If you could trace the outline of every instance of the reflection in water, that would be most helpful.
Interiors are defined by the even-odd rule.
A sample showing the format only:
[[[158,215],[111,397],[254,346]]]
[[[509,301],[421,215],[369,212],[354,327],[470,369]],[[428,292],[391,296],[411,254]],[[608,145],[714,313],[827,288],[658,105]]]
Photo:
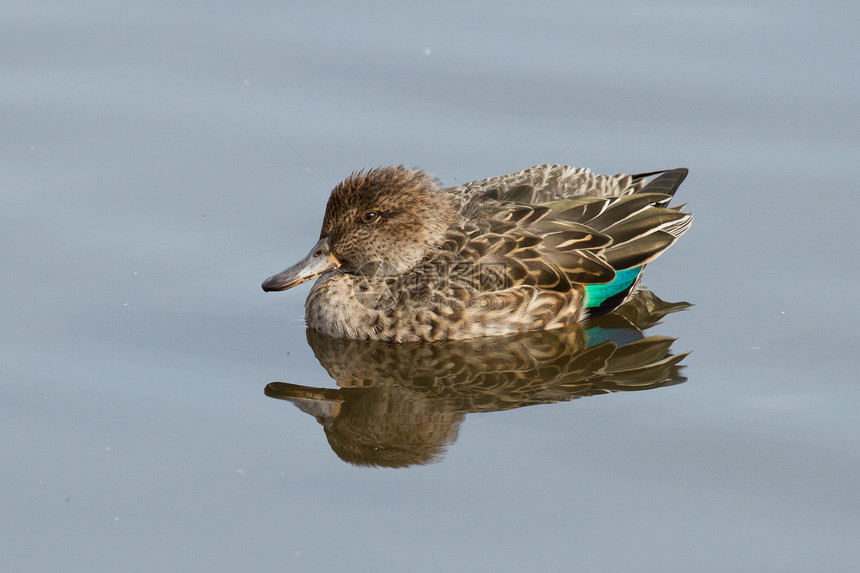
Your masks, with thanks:
[[[317,419],[323,427],[332,450],[345,461],[359,465],[401,467],[438,461],[447,447],[456,440],[459,425],[466,413],[500,411],[536,404],[546,404],[609,392],[651,389],[684,382],[678,364],[687,353],[673,355],[668,352],[675,339],[661,336],[644,336],[641,331],[656,324],[664,315],[690,306],[686,303],[667,303],[643,289],[634,298],[613,313],[590,322],[562,329],[521,333],[502,337],[429,343],[394,343],[334,339],[308,328],[307,339],[321,364],[338,384],[338,389],[309,387],[279,382],[268,383],[264,392],[270,397],[287,400]]]

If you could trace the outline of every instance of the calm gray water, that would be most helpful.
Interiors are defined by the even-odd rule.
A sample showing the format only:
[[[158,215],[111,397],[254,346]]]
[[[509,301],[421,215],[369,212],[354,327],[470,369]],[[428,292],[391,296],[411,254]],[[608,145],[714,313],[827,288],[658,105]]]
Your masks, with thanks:
[[[3,475],[0,556],[3,571],[855,571],[860,555],[860,443],[856,217],[860,121],[857,3],[484,3],[219,3],[137,2],[5,2],[0,17],[0,143],[3,324],[0,352]],[[695,304],[648,328],[643,336],[676,338],[669,353],[693,352],[646,389],[534,387],[445,375],[414,380],[409,368],[376,398],[349,377],[393,361],[435,368],[425,355],[373,355],[307,338],[302,318],[307,285],[285,293],[263,294],[260,280],[296,261],[315,242],[330,187],[357,168],[404,163],[427,169],[451,185],[546,162],[568,163],[610,173],[688,166],[692,172],[677,196],[697,214],[691,231],[646,272],[645,283],[658,297]],[[430,463],[396,469],[355,465],[340,459],[327,433],[339,399],[354,397],[353,419],[376,432],[403,406],[438,446]],[[544,343],[529,339],[508,353],[491,345],[479,350],[517,358]],[[275,382],[303,387],[310,402],[284,400]],[[385,427],[399,437],[419,435],[395,420]]]

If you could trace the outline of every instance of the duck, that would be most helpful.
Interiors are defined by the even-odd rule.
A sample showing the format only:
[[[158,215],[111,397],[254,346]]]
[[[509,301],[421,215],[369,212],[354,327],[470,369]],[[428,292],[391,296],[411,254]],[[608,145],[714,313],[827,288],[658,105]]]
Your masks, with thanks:
[[[644,267],[663,253],[689,229],[693,214],[669,204],[688,173],[686,167],[631,175],[604,175],[566,165],[543,164],[516,172],[444,188],[436,178],[422,170],[401,165],[355,171],[332,189],[325,210],[319,239],[304,259],[261,283],[265,292],[286,290],[316,278],[305,303],[305,316],[308,327],[333,338],[403,342],[455,340],[561,328],[609,313],[627,301],[638,288]]]

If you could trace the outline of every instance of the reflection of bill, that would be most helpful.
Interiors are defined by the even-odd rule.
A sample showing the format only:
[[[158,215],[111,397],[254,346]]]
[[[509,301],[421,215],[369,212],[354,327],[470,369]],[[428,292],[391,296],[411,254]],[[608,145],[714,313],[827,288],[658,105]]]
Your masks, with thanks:
[[[666,303],[643,289],[614,313],[564,328],[479,339],[394,344],[380,341],[361,341],[332,338],[308,328],[308,341],[322,366],[336,382],[339,388],[319,388],[276,382],[266,385],[266,396],[286,400],[314,417],[323,427],[330,446],[343,460],[360,465],[399,467],[436,462],[456,439],[459,425],[468,413],[501,411],[530,405],[553,403],[599,394],[659,388],[686,381],[679,364],[687,353],[672,354],[673,337],[643,335],[642,330],[659,322],[666,314],[689,307],[688,303]]]
[[[419,307],[438,308],[446,306],[467,307],[477,306],[499,308],[504,307],[498,299],[475,296],[476,293],[496,293],[510,287],[510,281],[505,263],[486,263],[435,261],[428,261],[418,266],[415,271],[404,275],[392,275],[384,273],[374,265],[367,265],[354,274],[354,296],[362,304],[370,309],[384,310],[393,308],[400,304],[412,308]]]

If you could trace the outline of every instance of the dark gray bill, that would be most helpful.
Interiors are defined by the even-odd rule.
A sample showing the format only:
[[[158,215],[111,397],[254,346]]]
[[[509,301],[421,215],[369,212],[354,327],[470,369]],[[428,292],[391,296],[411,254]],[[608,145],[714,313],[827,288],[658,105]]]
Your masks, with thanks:
[[[320,239],[307,256],[294,265],[283,271],[266,279],[262,284],[263,290],[267,292],[285,290],[334,270],[340,267],[340,261],[331,253],[328,237]]]

